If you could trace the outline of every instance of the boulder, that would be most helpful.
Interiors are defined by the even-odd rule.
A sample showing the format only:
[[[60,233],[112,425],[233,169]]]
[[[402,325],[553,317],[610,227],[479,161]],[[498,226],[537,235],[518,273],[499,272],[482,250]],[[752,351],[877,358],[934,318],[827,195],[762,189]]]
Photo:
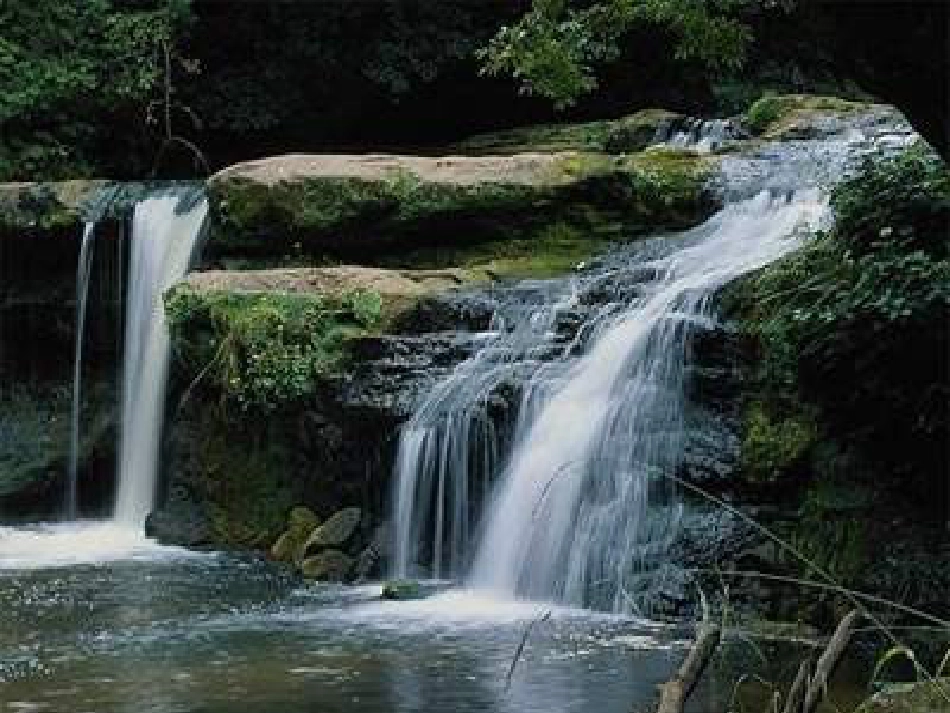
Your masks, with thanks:
[[[328,582],[342,582],[347,580],[353,565],[353,559],[337,549],[329,549],[303,560],[300,565],[301,574],[307,579]]]
[[[145,523],[145,534],[158,540],[164,544],[186,547],[196,547],[207,546],[213,542],[212,529],[208,513],[196,503],[176,499],[148,516]]]
[[[362,519],[362,510],[357,507],[347,507],[334,514],[321,525],[312,531],[303,547],[303,553],[308,554],[331,548],[339,547],[345,545],[356,533]]]
[[[299,506],[292,509],[288,517],[288,528],[280,535],[271,548],[270,553],[273,559],[286,562],[299,562],[303,554],[303,545],[314,530],[319,524],[319,520],[315,514],[306,507]]]
[[[292,509],[288,517],[288,530],[299,532],[305,532],[309,534],[320,524],[319,519],[309,508],[302,506],[297,506]]]
[[[382,589],[381,598],[388,600],[416,600],[424,598],[424,594],[420,585],[417,581],[404,579],[405,580],[392,580],[385,583]]]

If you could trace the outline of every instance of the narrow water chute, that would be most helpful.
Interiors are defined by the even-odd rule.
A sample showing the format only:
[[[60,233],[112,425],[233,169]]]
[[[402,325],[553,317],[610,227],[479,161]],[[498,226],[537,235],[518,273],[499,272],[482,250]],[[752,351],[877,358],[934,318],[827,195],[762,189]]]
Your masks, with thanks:
[[[95,223],[90,221],[84,224],[79,258],[77,266],[76,291],[76,329],[73,374],[73,388],[70,419],[70,436],[69,455],[65,501],[65,517],[70,521],[78,516],[78,479],[80,448],[80,429],[82,394],[81,388],[82,372],[82,361],[85,331],[86,311],[92,262],[94,249]]]
[[[131,528],[141,530],[153,506],[157,492],[159,455],[169,357],[169,338],[164,314],[163,295],[188,269],[208,211],[208,203],[205,198],[182,211],[180,197],[169,195],[145,199],[135,205],[132,224],[122,375],[121,429],[118,464],[118,482],[113,520]]]

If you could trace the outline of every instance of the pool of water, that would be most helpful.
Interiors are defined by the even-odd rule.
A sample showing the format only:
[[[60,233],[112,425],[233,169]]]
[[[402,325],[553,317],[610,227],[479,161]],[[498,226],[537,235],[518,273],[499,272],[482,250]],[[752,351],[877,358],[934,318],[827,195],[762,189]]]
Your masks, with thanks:
[[[0,530],[0,712],[89,713],[332,713],[357,710],[367,713],[523,713],[623,713],[650,706],[657,684],[669,678],[682,656],[687,632],[669,625],[521,601],[507,601],[437,585],[428,599],[410,602],[382,602],[378,585],[355,587],[305,584],[287,570],[257,557],[224,553],[200,554],[164,547],[96,525]],[[733,688],[712,675],[691,701],[690,713],[722,712]],[[512,662],[528,624],[536,621],[522,655],[509,678]]]

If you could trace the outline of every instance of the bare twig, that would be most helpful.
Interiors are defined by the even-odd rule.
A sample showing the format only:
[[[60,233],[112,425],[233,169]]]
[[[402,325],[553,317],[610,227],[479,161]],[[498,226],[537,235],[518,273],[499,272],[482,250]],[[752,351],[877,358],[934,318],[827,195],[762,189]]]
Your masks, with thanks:
[[[550,619],[552,613],[549,609],[541,616],[530,621],[525,629],[521,640],[512,659],[506,678],[505,690],[508,691],[510,688],[514,672],[517,665],[522,656],[524,649],[531,634],[535,626]]]

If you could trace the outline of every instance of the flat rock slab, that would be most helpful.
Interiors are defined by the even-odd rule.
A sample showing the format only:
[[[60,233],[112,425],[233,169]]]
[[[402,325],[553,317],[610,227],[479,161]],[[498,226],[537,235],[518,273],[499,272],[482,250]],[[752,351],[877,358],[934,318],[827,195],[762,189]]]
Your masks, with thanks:
[[[355,266],[337,266],[322,268],[295,268],[235,271],[231,270],[213,270],[191,274],[180,283],[197,291],[266,292],[280,292],[294,294],[308,294],[313,293],[336,294],[358,289],[376,291],[383,297],[421,296],[433,292],[460,286],[471,280],[470,272],[464,270],[400,270]]]
[[[354,178],[369,181],[390,180],[404,176],[431,183],[458,186],[468,186],[485,183],[524,185],[540,185],[566,179],[559,167],[564,160],[575,156],[574,152],[554,153],[525,153],[503,156],[448,156],[442,157],[402,156],[382,154],[354,155],[310,154],[289,154],[236,164],[214,175],[210,180],[211,184],[238,179],[248,180],[266,186],[306,179],[329,178]]]

